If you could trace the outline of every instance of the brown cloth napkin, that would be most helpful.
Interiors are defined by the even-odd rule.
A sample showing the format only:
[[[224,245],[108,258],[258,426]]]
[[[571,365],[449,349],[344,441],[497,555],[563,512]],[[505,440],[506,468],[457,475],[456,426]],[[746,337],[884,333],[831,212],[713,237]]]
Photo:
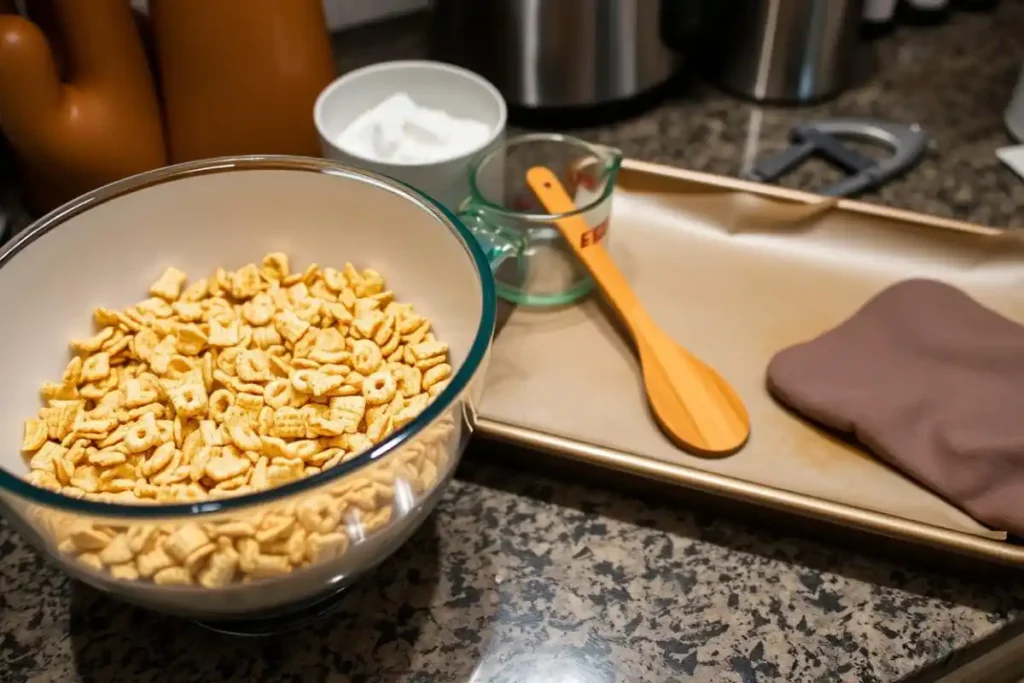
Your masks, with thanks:
[[[1024,536],[1024,328],[986,308],[956,288],[931,280],[910,280],[896,284],[874,297],[847,321],[811,341],[782,350],[771,361],[767,370],[767,388],[777,400],[809,419],[852,436],[877,455],[989,527]]]

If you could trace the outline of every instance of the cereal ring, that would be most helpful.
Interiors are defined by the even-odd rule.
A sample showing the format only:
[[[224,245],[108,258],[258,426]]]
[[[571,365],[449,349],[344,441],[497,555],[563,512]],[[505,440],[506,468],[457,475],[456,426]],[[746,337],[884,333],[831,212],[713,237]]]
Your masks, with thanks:
[[[373,373],[377,371],[383,361],[383,355],[379,347],[372,341],[368,339],[355,340],[351,353],[351,362],[354,370],[365,376]]]
[[[368,405],[381,405],[389,403],[394,397],[397,390],[397,384],[392,374],[386,371],[382,371],[373,373],[365,378],[362,385],[362,393]]]

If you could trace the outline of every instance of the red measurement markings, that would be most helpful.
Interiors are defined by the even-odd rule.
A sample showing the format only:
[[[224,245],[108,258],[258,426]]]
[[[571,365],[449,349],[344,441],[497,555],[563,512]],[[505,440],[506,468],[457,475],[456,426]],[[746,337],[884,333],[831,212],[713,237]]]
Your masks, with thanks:
[[[600,242],[604,237],[607,231],[608,225],[608,221],[607,219],[595,227],[583,233],[580,238],[580,247],[585,248],[592,246]]]
[[[577,182],[579,186],[586,190],[593,192],[598,188],[599,184],[598,180],[590,173],[583,172],[577,174]]]
[[[510,208],[518,212],[527,213],[535,210],[536,206],[536,201],[521,195],[515,198],[511,203]]]

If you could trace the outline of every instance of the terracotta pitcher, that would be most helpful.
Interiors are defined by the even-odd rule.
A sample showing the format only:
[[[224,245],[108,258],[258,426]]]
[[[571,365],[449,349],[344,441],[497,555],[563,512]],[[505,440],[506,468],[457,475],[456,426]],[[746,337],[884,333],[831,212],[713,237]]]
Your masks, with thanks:
[[[335,77],[335,68],[321,0],[150,0],[150,19],[161,80],[171,161],[175,162],[233,154],[270,153],[318,156],[320,147],[311,114],[317,94]]]
[[[31,0],[30,9],[39,12],[40,24],[11,12],[11,3],[0,7],[0,127],[18,156],[28,202],[35,210],[47,210],[82,193],[117,179],[165,164],[166,156],[158,101],[133,12],[127,0]]]

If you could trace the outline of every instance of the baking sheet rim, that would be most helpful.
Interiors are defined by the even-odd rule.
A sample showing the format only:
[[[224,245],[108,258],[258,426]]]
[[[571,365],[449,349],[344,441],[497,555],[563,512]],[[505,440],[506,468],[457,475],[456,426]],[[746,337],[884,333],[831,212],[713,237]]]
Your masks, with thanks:
[[[634,172],[673,178],[682,181],[705,185],[711,188],[745,193],[792,202],[807,204],[829,204],[831,210],[838,210],[873,216],[941,229],[969,233],[984,237],[1001,235],[1008,230],[965,221],[937,216],[851,199],[826,197],[795,189],[764,184],[745,180],[632,159],[625,159],[621,168]]]
[[[1024,547],[939,527],[886,514],[687,467],[668,463],[641,455],[563,437],[478,416],[475,431],[484,436],[529,447],[576,461],[624,472],[698,491],[708,492],[751,503],[886,536],[897,540],[921,543],[937,549],[956,552],[1024,568]]]

